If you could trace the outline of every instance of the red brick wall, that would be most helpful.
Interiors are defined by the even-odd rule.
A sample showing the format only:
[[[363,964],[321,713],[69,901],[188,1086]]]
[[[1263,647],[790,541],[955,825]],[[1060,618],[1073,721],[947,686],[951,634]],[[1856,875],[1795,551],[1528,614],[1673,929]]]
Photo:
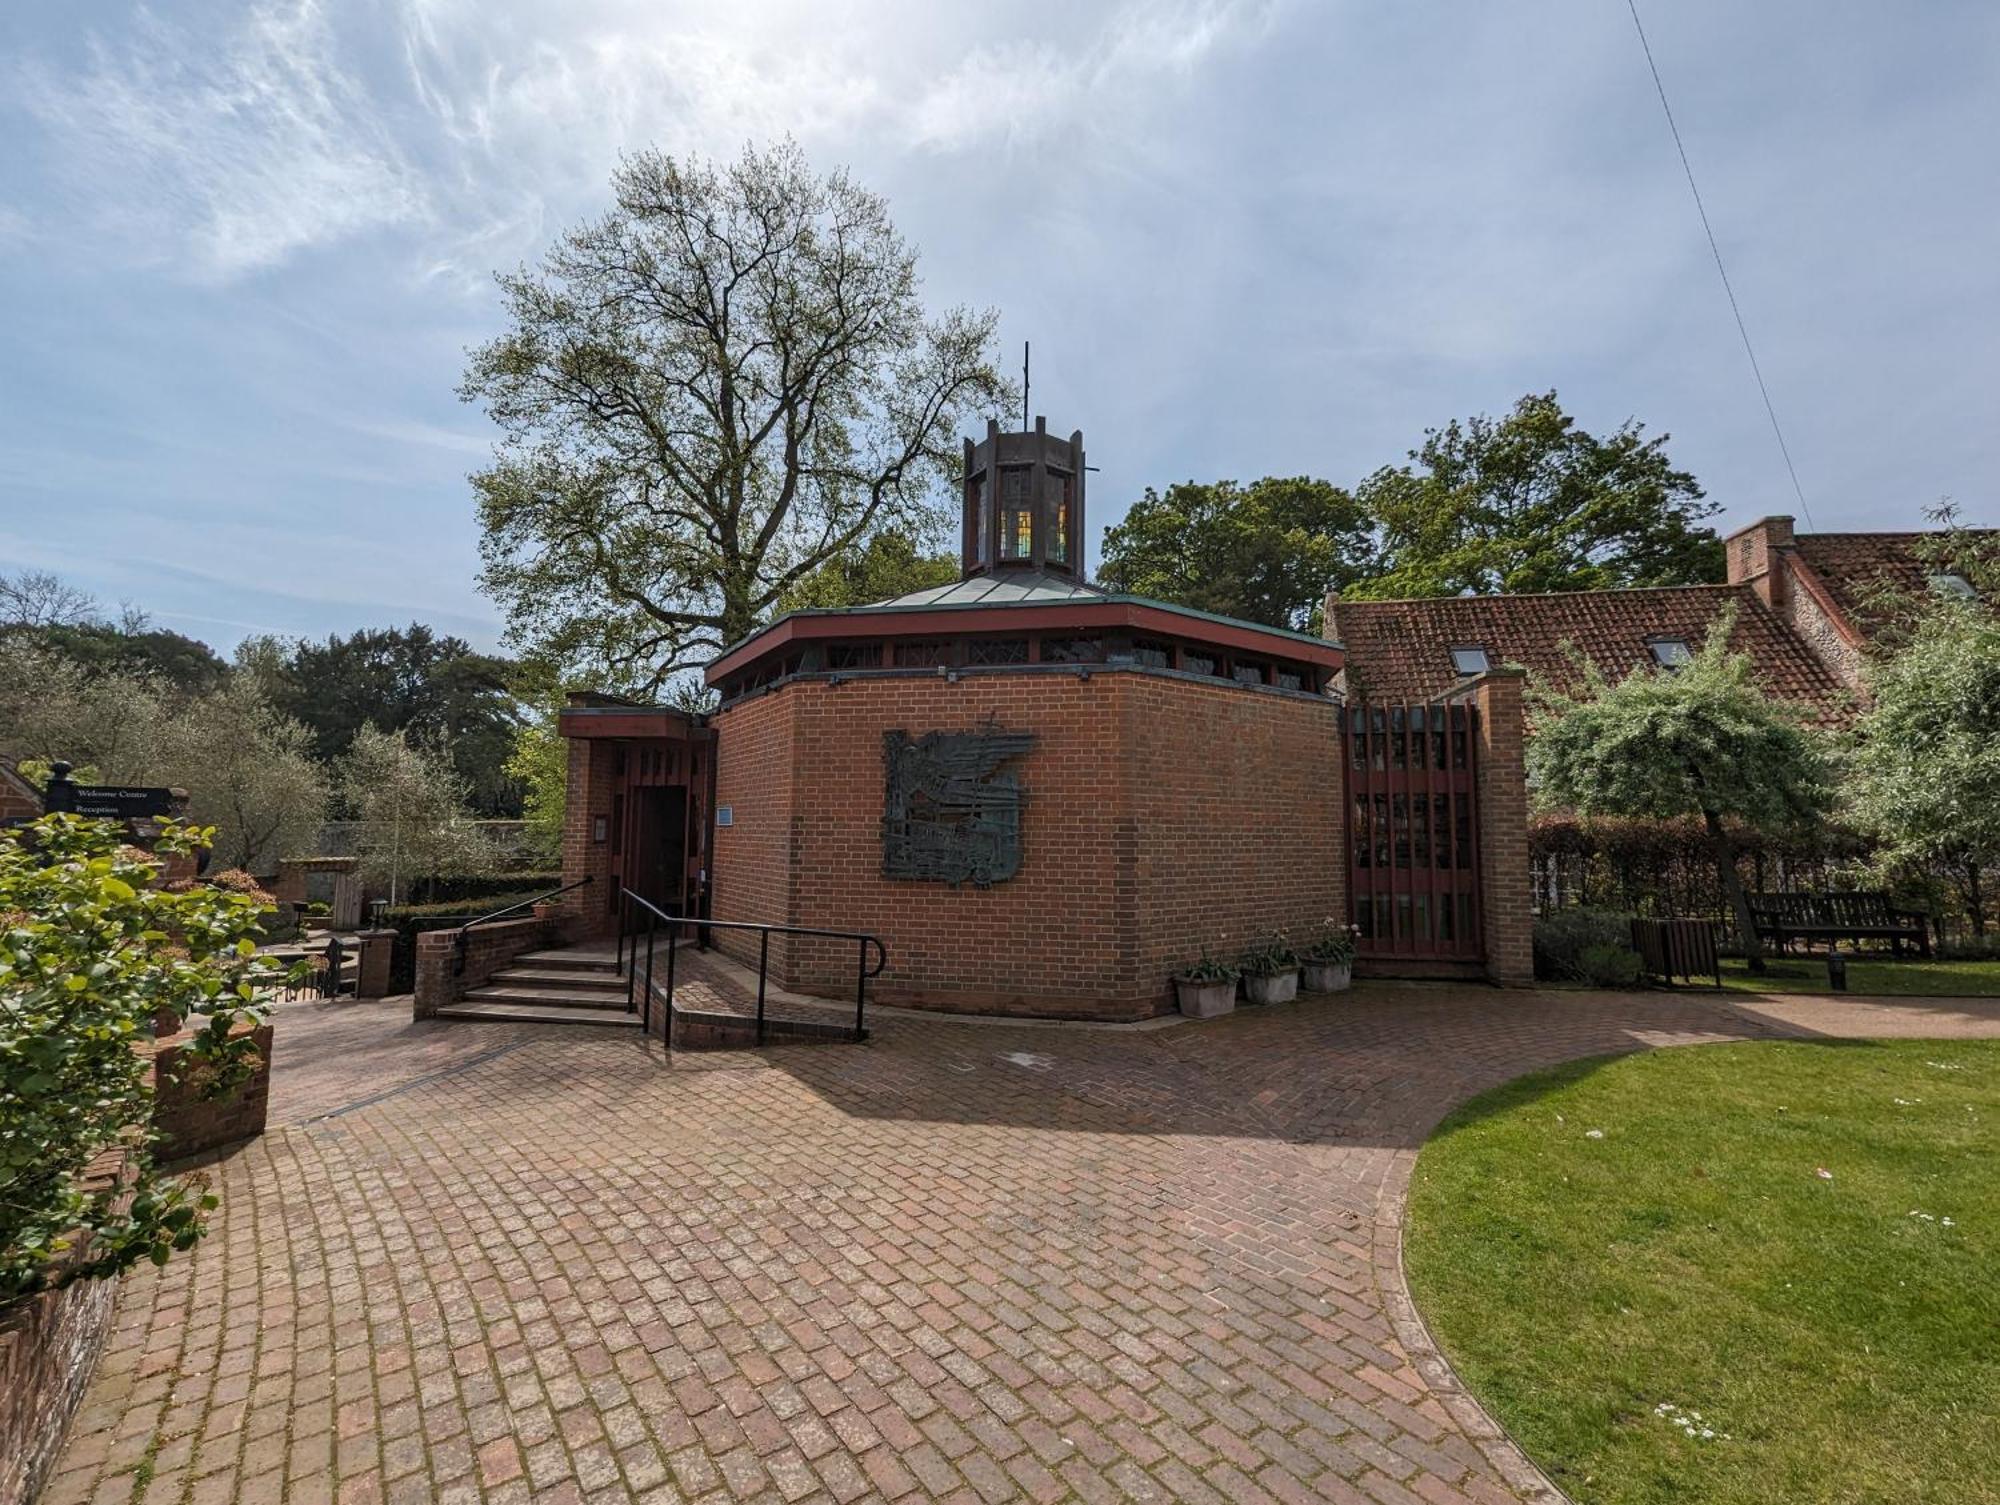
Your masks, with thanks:
[[[67,1427],[89,1383],[111,1325],[116,1279],[83,1279],[21,1301],[0,1312],[0,1502],[35,1500],[58,1458]],[[117,1183],[130,1184],[131,1172],[123,1150],[102,1154],[85,1175],[86,1187],[94,1193]],[[58,1264],[73,1269],[88,1253],[87,1239],[73,1243]]]
[[[734,825],[716,830],[715,918],[748,919],[875,932],[890,946],[891,964],[874,991],[877,999],[951,1009],[1115,1018],[1142,1018],[1171,1008],[1169,973],[1204,949],[1231,956],[1263,930],[1305,932],[1346,911],[1333,705],[1227,685],[1100,669],[1089,676],[1025,674],[803,680],[719,713],[719,803],[733,806]],[[880,876],[885,731],[975,730],[991,716],[1005,729],[1034,732],[1037,746],[1011,766],[1024,788],[1021,873],[987,890]],[[853,950],[802,943],[780,953],[785,983],[840,994],[853,987]]]
[[[1479,732],[1477,796],[1482,925],[1488,979],[1503,986],[1527,986],[1533,982],[1533,922],[1524,749],[1523,675],[1519,671],[1497,670],[1480,679],[1475,690]]]
[[[161,1159],[179,1159],[261,1134],[266,1127],[273,1026],[266,1022],[253,1032],[258,1062],[250,1079],[222,1098],[210,1099],[201,1096],[201,1066],[186,1056],[187,1038],[161,1040],[154,1049],[154,1077],[153,1128],[162,1138],[158,1153]]]
[[[588,876],[592,881],[588,887],[563,896],[561,925],[564,936],[573,941],[611,933],[616,929],[615,896],[612,885],[609,825],[612,810],[616,745],[606,740],[571,738],[568,742],[568,769],[562,854],[562,881],[565,886]],[[595,840],[595,822],[600,817],[606,822],[607,834],[604,841]]]
[[[465,991],[485,982],[524,952],[541,949],[554,942],[554,921],[524,916],[471,927],[467,932],[455,929],[422,932],[418,935],[412,1013],[414,1019],[429,1018],[440,1007],[457,1001]],[[458,941],[462,932],[466,937],[463,971],[458,970]]]

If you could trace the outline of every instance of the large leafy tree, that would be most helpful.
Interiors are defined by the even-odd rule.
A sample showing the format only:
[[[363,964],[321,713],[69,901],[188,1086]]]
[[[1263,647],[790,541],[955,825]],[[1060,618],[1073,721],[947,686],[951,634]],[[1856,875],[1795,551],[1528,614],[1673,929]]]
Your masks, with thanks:
[[[1372,598],[1587,590],[1713,582],[1724,578],[1720,538],[1703,521],[1717,511],[1689,472],[1674,468],[1665,453],[1666,434],[1650,436],[1632,420],[1602,439],[1580,428],[1551,393],[1526,395],[1501,419],[1479,416],[1429,431],[1406,465],[1379,470],[1357,489],[1357,500],[1380,528],[1381,570],[1354,593]]]
[[[1351,494],[1321,479],[1269,477],[1244,486],[1232,481],[1176,483],[1162,493],[1149,488],[1121,522],[1106,530],[1100,580],[1114,589],[1269,625],[1308,631],[1315,622],[1328,587],[1346,587],[1369,573],[1376,554],[1369,516]]]
[[[960,577],[960,560],[951,554],[925,552],[917,539],[902,531],[886,530],[835,557],[795,583],[776,603],[779,611],[815,608],[837,608],[871,604],[921,590],[951,583]]]
[[[255,679],[239,671],[211,690],[190,692],[157,675],[85,667],[68,656],[25,640],[0,640],[0,755],[42,766],[60,759],[105,782],[182,787],[190,793],[192,817],[214,825],[213,853],[223,865],[270,872],[278,858],[312,848],[325,812],[327,783],[303,727],[272,705]]]
[[[511,815],[519,810],[520,791],[505,767],[522,714],[509,682],[515,668],[509,661],[475,651],[467,641],[413,622],[407,628],[365,629],[316,641],[251,640],[238,648],[238,664],[261,681],[277,707],[309,728],[315,755],[330,766],[347,754],[363,726],[408,733],[420,742],[446,746],[476,808],[491,815]]]
[[[1753,971],[1764,967],[1738,866],[1733,822],[1770,832],[1796,831],[1822,816],[1831,798],[1831,772],[1822,736],[1809,728],[1800,710],[1774,700],[1755,682],[1749,657],[1728,648],[1733,613],[1716,622],[1703,648],[1677,669],[1640,669],[1613,683],[1586,661],[1579,690],[1567,692],[1544,685],[1533,686],[1534,726],[1527,753],[1527,774],[1538,803],[1545,809],[1665,820],[1699,816]]]
[[[354,849],[364,876],[387,884],[391,903],[438,878],[480,873],[491,869],[495,854],[469,809],[467,781],[455,769],[445,749],[400,730],[388,731],[364,724],[337,767],[337,788],[342,807],[357,824]]]
[[[791,143],[720,165],[642,150],[613,173],[611,210],[564,235],[539,267],[499,278],[511,328],[472,352],[461,395],[484,403],[504,435],[493,465],[473,476],[483,530],[483,587],[506,609],[512,641],[623,688],[653,689],[757,627],[797,583],[882,528],[935,531],[940,483],[957,477],[959,434],[972,419],[1004,408],[1007,389],[988,357],[996,316],[956,310],[932,318],[920,302],[915,256],[893,228],[885,202],[840,172],[818,177]]]
[[[2000,539],[1960,528],[1948,509],[1940,518],[1952,526],[1930,545],[1930,565],[1972,583],[1978,594],[1969,598],[1941,589],[1894,603],[1892,651],[1867,665],[1868,709],[1857,724],[1850,791],[1854,815],[1877,841],[1879,862],[1891,875],[1916,876],[1941,868],[1948,874],[1976,934],[1986,933],[1986,872],[2000,863],[2000,623],[1989,604],[2000,597]]]

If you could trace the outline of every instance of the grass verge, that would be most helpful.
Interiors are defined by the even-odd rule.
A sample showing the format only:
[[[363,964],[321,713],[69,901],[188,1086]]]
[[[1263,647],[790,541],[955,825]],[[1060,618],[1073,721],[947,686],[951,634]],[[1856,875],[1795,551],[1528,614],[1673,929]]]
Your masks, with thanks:
[[[2000,1501],[2000,1041],[1757,1044],[1676,1049],[1580,1063],[1524,1078],[1464,1106],[1425,1145],[1413,1179],[1406,1237],[1408,1276],[1420,1310],[1467,1384],[1557,1483],[1587,1505]]]

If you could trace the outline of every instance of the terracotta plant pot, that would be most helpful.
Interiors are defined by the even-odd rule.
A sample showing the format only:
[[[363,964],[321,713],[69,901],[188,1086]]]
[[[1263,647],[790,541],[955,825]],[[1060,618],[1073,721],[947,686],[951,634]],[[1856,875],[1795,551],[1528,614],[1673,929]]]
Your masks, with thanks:
[[[1344,991],[1350,987],[1352,978],[1352,961],[1331,962],[1307,960],[1304,964],[1303,989],[1312,993],[1330,993]]]
[[[1177,976],[1174,981],[1179,1011],[1184,1016],[1199,1018],[1211,1018],[1234,1011],[1237,985],[1234,980],[1202,981]]]
[[[1245,974],[1244,981],[1246,996],[1249,1002],[1257,1004],[1274,1004],[1292,1001],[1298,993],[1299,973],[1295,967],[1273,974]]]

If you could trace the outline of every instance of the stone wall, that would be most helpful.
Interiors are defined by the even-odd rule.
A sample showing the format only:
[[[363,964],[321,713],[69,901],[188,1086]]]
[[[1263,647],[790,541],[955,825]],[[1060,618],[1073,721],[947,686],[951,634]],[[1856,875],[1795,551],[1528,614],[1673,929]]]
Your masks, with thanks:
[[[1232,957],[1260,934],[1281,928],[1300,938],[1347,913],[1336,706],[1326,699],[1173,674],[1094,666],[1087,671],[803,678],[718,712],[718,806],[732,806],[733,825],[716,829],[713,916],[875,933],[889,946],[890,966],[871,990],[878,1001],[979,1012],[1136,1020],[1172,1009],[1170,972],[1203,952]],[[989,889],[882,877],[883,734],[978,730],[990,720],[1001,729],[1034,733],[1035,748],[1009,766],[1024,788],[1021,871]],[[842,996],[853,989],[854,947],[805,941],[773,949],[774,971],[784,986]],[[729,950],[754,958],[754,940],[717,935]]]

